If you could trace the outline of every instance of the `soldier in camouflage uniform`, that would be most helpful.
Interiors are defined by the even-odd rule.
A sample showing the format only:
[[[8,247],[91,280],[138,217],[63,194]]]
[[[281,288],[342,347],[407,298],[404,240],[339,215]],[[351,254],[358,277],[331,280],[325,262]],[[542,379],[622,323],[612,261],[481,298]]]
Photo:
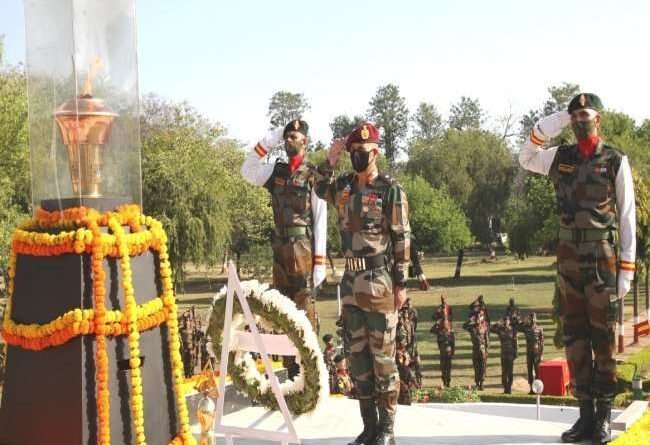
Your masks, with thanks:
[[[501,349],[501,361],[502,383],[504,389],[504,393],[511,394],[511,390],[513,381],[513,368],[515,356],[515,343],[516,331],[512,325],[511,326],[510,318],[504,317],[500,323],[494,323],[489,330],[497,335],[500,341]]]
[[[514,298],[510,298],[509,303],[506,309],[504,317],[508,318],[510,321],[510,325],[513,329],[515,334],[513,339],[514,347],[514,358],[516,359],[518,355],[518,344],[517,333],[520,326],[522,322],[520,315],[519,308],[515,304]]]
[[[520,164],[528,170],[549,176],[555,188],[560,215],[559,243],[557,252],[561,317],[563,322],[563,338],[572,381],[572,390],[580,402],[580,419],[561,436],[565,442],[576,442],[590,437],[597,443],[607,443],[610,439],[611,402],[616,388],[615,325],[618,304],[629,290],[635,272],[636,232],[634,187],[628,159],[623,153],[602,141],[599,135],[603,105],[597,95],[584,93],[573,98],[567,109],[545,117],[535,124],[519,155]],[[561,134],[569,124],[577,140],[577,144],[565,144],[544,149],[543,145]],[[614,243],[617,237],[620,241],[618,252]]]
[[[334,344],[332,334],[325,334],[322,339],[325,344],[325,349],[323,353],[324,361],[329,373],[330,379],[330,393],[336,393],[336,369],[334,359],[337,355],[336,348]]]
[[[270,192],[275,227],[272,239],[273,261],[273,287],[294,301],[297,307],[305,311],[315,331],[319,328],[312,289],[318,287],[325,277],[326,231],[327,211],[325,203],[316,196],[313,189],[316,167],[306,159],[305,154],[308,141],[308,124],[301,120],[293,120],[286,127],[273,130],[250,151],[241,168],[241,174],[246,181],[254,185],[265,187]],[[284,141],[288,162],[278,161],[270,164],[267,159],[270,149]],[[288,369],[290,378],[295,376],[299,369],[294,357],[285,357],[284,362]]]
[[[533,395],[532,384],[534,380],[539,378],[539,365],[542,360],[544,345],[544,330],[537,324],[536,313],[531,313],[527,322],[521,324],[519,330],[523,331],[526,341],[526,352],[527,360],[528,382],[531,387],[529,393]]]
[[[463,328],[469,332],[472,343],[472,359],[474,370],[476,387],[479,391],[483,391],[483,385],[486,373],[488,350],[487,338],[489,333],[486,327],[483,312],[480,311],[473,315],[463,324]]]
[[[455,352],[455,334],[454,334],[451,321],[448,317],[448,312],[442,310],[442,318],[436,320],[430,331],[432,333],[437,334],[437,341],[439,349],[440,357],[441,378],[444,386],[449,387],[451,380],[451,376],[452,358]]]
[[[320,166],[316,187],[317,194],[336,208],[346,268],[341,284],[342,316],[347,358],[352,378],[360,399],[361,414],[364,424],[364,431],[351,443],[355,445],[365,444],[382,445],[394,444],[393,428],[399,388],[399,380],[395,358],[396,349],[395,340],[397,321],[397,312],[406,299],[405,289],[410,249],[410,229],[406,196],[400,185],[393,179],[377,171],[376,161],[378,154],[379,131],[372,124],[364,123],[355,129],[346,140],[335,140],[328,153],[328,159]],[[354,172],[334,176],[333,168],[343,147],[349,149]],[[389,267],[388,256],[392,262]]]
[[[397,349],[396,352],[396,362],[399,374],[400,388],[398,399],[398,404],[407,405],[411,405],[411,389],[417,388],[417,383],[414,371],[414,361],[408,350],[406,338],[404,335],[403,329],[399,329],[396,338]]]

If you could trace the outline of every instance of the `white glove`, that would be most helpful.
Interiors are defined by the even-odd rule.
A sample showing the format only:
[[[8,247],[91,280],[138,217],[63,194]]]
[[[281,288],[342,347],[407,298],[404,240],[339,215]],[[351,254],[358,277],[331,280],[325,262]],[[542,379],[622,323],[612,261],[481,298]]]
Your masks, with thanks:
[[[571,123],[571,116],[565,109],[540,119],[535,126],[536,133],[542,133],[536,135],[548,139],[553,138],[559,135],[565,127]]]
[[[314,286],[318,286],[320,284],[325,280],[326,276],[326,265],[324,264],[318,264],[313,266],[313,273],[312,271],[313,276],[313,280]]]
[[[264,147],[267,150],[279,145],[283,142],[283,134],[284,128],[280,127],[269,131],[265,136],[260,142]]]
[[[617,297],[620,299],[624,298],[631,288],[631,283],[634,278],[634,272],[625,270],[619,270],[617,286]]]

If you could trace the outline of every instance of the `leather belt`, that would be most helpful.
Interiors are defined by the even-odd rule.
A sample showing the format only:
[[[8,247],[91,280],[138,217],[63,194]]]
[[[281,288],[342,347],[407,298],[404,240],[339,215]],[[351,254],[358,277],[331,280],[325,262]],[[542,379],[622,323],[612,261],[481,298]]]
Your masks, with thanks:
[[[385,266],[385,254],[378,254],[378,255],[366,257],[345,257],[345,270],[355,272],[359,271],[363,271]]]

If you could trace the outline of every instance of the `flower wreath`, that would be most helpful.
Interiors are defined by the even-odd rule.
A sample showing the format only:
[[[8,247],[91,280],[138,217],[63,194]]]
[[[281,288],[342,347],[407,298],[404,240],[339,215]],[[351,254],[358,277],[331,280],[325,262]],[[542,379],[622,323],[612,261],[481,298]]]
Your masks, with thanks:
[[[297,309],[294,302],[279,292],[255,280],[241,282],[242,289],[258,325],[268,331],[278,330],[284,332],[297,350],[296,362],[300,368],[300,373],[292,380],[286,380],[279,385],[291,414],[300,415],[314,411],[318,406],[319,402],[326,399],[329,394],[328,374],[317,338],[304,311]],[[253,400],[272,410],[279,409],[268,378],[259,371],[250,352],[239,349],[234,331],[243,329],[246,323],[239,300],[234,297],[233,314],[229,349],[228,372],[235,387]],[[215,351],[221,351],[224,323],[226,286],[213,299],[213,309],[207,333],[212,337]]]

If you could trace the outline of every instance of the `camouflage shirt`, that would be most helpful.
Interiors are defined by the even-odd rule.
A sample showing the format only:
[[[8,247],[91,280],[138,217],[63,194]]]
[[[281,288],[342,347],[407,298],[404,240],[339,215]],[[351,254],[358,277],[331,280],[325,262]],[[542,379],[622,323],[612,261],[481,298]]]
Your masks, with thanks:
[[[549,171],[549,176],[553,183],[555,188],[560,215],[560,227],[586,229],[599,229],[614,228],[616,221],[616,201],[615,182],[623,157],[621,152],[605,144],[601,141],[590,158],[583,160],[579,155],[577,145],[567,145],[559,146],[554,160]]]
[[[312,227],[311,191],[314,184],[316,168],[312,163],[304,161],[292,174],[287,163],[283,162],[277,162],[272,174],[264,185],[271,194],[272,206],[276,230],[292,227]]]
[[[501,348],[501,353],[503,357],[509,358],[513,358],[516,354],[515,348],[516,332],[512,326],[507,328],[503,324],[495,323],[490,328],[490,332],[495,333],[499,337]]]
[[[528,322],[524,324],[522,329],[526,339],[527,353],[532,354],[536,354],[543,355],[544,337],[544,333],[542,328],[538,324],[532,325]]]
[[[393,283],[404,283],[407,278],[408,267],[410,260],[410,229],[407,199],[402,187],[393,179],[386,175],[380,174],[372,181],[363,187],[358,186],[355,173],[348,173],[335,177],[333,170],[326,160],[317,170],[315,190],[317,195],[336,208],[344,257],[370,257],[385,253],[393,261],[392,274]]]

